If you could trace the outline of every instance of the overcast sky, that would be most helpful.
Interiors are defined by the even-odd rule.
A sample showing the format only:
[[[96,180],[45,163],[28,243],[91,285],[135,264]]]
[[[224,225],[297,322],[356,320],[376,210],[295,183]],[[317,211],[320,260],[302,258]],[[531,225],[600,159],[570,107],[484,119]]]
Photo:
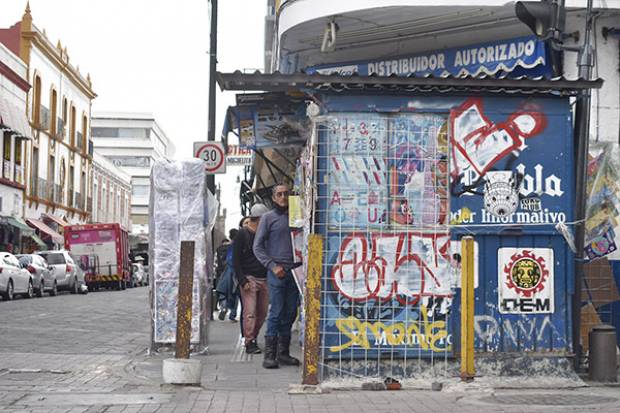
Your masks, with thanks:
[[[98,96],[93,103],[93,111],[119,111],[152,112],[168,136],[176,144],[176,158],[191,157],[193,141],[206,140],[207,132],[209,49],[209,36],[210,6],[207,0],[30,0],[33,22],[41,30],[45,29],[54,46],[59,39],[67,47],[71,63],[78,66],[83,74],[90,73],[94,89]],[[238,69],[262,69],[263,64],[265,0],[219,0],[219,14],[218,71],[232,71]],[[26,0],[0,0],[0,27],[9,27],[21,19],[26,5]],[[219,139],[226,107],[234,102],[234,94],[218,92],[216,139]],[[223,194],[223,203],[233,214],[239,210],[238,193],[233,190]],[[237,188],[235,170],[218,179],[226,189]],[[239,220],[236,214],[230,218],[231,225]]]

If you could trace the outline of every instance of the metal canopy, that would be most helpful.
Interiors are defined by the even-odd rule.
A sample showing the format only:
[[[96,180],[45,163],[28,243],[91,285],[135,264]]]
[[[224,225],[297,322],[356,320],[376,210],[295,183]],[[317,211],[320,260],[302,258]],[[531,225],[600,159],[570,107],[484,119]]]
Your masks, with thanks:
[[[221,90],[243,91],[297,92],[301,91],[352,92],[389,93],[408,92],[431,93],[469,93],[473,92],[488,93],[533,94],[575,95],[586,89],[597,89],[602,87],[603,79],[598,79],[590,81],[582,79],[568,80],[563,77],[549,79],[545,78],[531,78],[523,77],[517,78],[482,76],[472,77],[413,77],[391,76],[387,77],[351,75],[347,76],[297,73],[293,74],[284,74],[277,72],[266,74],[258,72],[248,74],[238,71],[231,73],[217,73],[216,78]]]

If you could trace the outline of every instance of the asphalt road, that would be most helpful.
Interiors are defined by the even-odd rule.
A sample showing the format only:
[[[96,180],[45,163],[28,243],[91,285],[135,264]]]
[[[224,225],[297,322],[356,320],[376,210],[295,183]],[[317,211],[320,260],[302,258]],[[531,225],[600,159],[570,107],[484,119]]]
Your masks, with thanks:
[[[129,354],[146,349],[149,343],[150,328],[148,322],[148,286],[122,291],[103,291],[81,295],[75,295],[64,292],[55,297],[47,296],[31,299],[17,298],[12,302],[0,301],[0,353],[14,353],[78,354],[82,355],[97,354]]]

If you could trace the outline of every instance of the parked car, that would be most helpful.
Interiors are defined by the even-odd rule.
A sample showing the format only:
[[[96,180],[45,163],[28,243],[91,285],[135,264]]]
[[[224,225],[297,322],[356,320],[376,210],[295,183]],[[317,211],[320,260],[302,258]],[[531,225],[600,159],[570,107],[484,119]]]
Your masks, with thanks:
[[[37,252],[36,254],[44,258],[53,272],[57,283],[57,290],[67,290],[74,294],[80,293],[80,284],[84,282],[84,275],[83,271],[80,271],[73,256],[67,250],[59,250],[55,251],[45,251]]]
[[[146,285],[147,280],[143,265],[140,263],[133,263],[131,270],[131,277],[130,286],[133,287],[138,286],[142,286]]]
[[[19,294],[26,298],[32,298],[34,294],[34,286],[32,274],[28,270],[24,269],[17,258],[13,254],[5,252],[0,252],[0,293],[5,301],[13,300],[15,294]]]
[[[50,267],[47,262],[43,257],[36,254],[22,254],[16,256],[23,268],[32,274],[34,289],[38,297],[43,297],[44,292],[48,292],[50,296],[57,296],[57,284],[54,271]]]

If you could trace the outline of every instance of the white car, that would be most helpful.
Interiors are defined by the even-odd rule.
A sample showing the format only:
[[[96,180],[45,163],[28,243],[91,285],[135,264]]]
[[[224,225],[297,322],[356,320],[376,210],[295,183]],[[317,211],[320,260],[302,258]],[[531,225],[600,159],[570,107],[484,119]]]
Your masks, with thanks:
[[[32,298],[34,294],[34,285],[31,273],[21,265],[19,261],[12,253],[0,252],[0,293],[5,301],[13,300],[14,296],[17,294],[21,295],[26,298]]]
[[[35,254],[22,254],[16,256],[23,267],[31,273],[33,279],[34,287],[37,297],[43,297],[44,292],[48,292],[50,296],[57,296],[57,284],[54,273],[43,257]]]
[[[58,290],[67,290],[74,294],[80,293],[81,284],[84,283],[84,277],[83,272],[79,270],[74,258],[67,250],[58,250],[56,251],[46,251],[36,252],[36,254],[44,258],[52,271],[56,280]]]

